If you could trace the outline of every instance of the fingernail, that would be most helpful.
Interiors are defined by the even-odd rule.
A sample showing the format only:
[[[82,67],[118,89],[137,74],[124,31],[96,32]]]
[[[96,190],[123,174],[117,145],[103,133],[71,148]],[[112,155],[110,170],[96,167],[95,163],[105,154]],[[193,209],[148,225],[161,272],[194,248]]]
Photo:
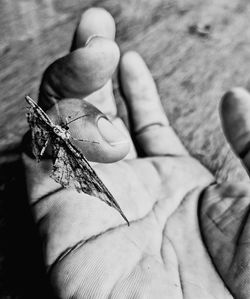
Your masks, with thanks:
[[[87,47],[90,42],[95,38],[97,37],[101,37],[103,36],[96,34],[92,34],[94,35],[89,36],[86,42],[85,43],[85,47]]]
[[[116,145],[126,143],[128,142],[126,138],[123,135],[111,122],[106,119],[102,117],[98,120],[98,128],[102,136],[109,144],[113,146]]]

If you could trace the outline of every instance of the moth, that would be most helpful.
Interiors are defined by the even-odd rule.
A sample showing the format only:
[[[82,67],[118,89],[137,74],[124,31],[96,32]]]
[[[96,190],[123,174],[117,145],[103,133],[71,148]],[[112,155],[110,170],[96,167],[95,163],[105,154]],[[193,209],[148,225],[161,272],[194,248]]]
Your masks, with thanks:
[[[101,180],[80,151],[71,141],[73,139],[66,123],[62,125],[54,124],[46,113],[38,106],[34,100],[27,95],[25,98],[29,105],[27,115],[27,120],[31,129],[32,143],[32,151],[37,161],[39,162],[45,151],[49,143],[52,148],[52,159],[53,165],[50,177],[66,188],[73,187],[79,192],[83,192],[89,195],[97,197],[104,202],[118,211],[127,223],[129,226],[129,222],[116,201],[110,192]]]

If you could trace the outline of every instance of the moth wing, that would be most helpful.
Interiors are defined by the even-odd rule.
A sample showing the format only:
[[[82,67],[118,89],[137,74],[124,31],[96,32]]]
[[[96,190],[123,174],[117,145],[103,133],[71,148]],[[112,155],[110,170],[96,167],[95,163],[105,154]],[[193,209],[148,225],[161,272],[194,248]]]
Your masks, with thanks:
[[[118,211],[128,224],[130,224],[122,211],[120,207],[112,195],[85,158],[81,153],[71,142],[67,141],[63,141],[63,144],[57,143],[53,144],[55,151],[55,157],[52,171],[51,176],[55,181],[59,183],[66,188],[70,187],[74,187],[78,192],[83,192],[90,195],[97,197],[103,201],[110,206],[114,208]]]
[[[33,107],[29,107],[29,110],[27,114],[27,119],[31,130],[32,142],[32,150],[34,155],[38,161],[39,161],[45,150],[48,144],[50,138],[51,126],[49,122],[41,115],[37,109]]]
[[[81,186],[77,180],[76,180],[69,153],[68,152],[64,145],[60,140],[56,140],[54,141],[53,142],[53,167],[50,176],[52,178],[57,182],[61,184],[62,186],[66,188],[73,187],[79,192],[81,191]]]

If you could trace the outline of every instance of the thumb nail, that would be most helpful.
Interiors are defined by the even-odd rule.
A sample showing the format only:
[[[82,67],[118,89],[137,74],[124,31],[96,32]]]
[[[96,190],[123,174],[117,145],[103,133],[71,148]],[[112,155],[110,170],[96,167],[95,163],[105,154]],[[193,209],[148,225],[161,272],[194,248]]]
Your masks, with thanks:
[[[128,141],[124,135],[109,121],[106,119],[102,117],[98,120],[98,127],[99,131],[104,139],[111,145],[114,146],[120,144],[127,143]]]
[[[103,37],[103,36],[96,34],[92,34],[94,35],[89,36],[86,42],[85,43],[85,47],[87,47],[90,42],[95,38],[99,37]]]

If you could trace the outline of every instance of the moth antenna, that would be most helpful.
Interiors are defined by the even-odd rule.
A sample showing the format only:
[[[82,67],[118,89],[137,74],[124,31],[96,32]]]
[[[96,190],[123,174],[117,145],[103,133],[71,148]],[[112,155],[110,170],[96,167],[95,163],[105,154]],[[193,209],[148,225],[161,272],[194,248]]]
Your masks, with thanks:
[[[72,119],[73,116],[71,115],[66,118],[68,119]],[[74,115],[75,118],[79,113],[80,112],[76,112]]]
[[[90,115],[91,114],[84,114],[86,115],[82,115],[66,123],[66,125],[67,125],[79,119]]]
[[[29,105],[33,106],[37,103],[28,95],[25,95],[25,99]]]
[[[72,139],[76,141],[80,141],[84,142],[93,143],[100,144],[100,143],[96,141],[92,141],[84,139],[78,139],[71,136]]]

